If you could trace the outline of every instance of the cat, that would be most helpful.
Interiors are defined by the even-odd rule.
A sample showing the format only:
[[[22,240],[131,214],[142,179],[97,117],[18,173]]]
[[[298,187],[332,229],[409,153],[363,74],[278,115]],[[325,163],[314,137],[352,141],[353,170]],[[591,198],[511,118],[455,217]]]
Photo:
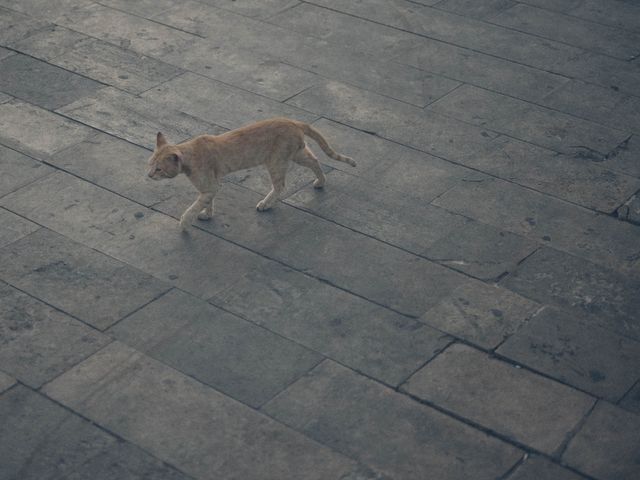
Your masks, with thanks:
[[[210,220],[213,215],[213,202],[223,177],[229,173],[263,164],[267,168],[272,184],[272,189],[256,206],[258,211],[268,210],[277,202],[285,187],[285,176],[290,161],[309,168],[317,177],[313,184],[315,188],[323,188],[326,179],[317,158],[305,143],[305,135],[314,140],[329,157],[356,167],[355,161],[349,157],[338,154],[331,148],[323,136],[313,127],[306,123],[286,118],[274,118],[250,124],[218,135],[202,135],[178,144],[170,144],[161,132],[157,133],[155,150],[149,160],[148,176],[155,180],[174,177],[183,172],[199,192],[197,199],[180,217],[180,227],[186,231],[190,229],[196,217],[201,220]]]

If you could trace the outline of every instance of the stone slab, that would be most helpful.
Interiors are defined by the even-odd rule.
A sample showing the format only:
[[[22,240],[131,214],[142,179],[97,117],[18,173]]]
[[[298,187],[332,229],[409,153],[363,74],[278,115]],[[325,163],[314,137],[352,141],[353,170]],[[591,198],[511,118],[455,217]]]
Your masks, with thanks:
[[[173,290],[111,328],[108,332],[119,340],[184,373],[250,406],[259,407],[321,361],[324,357],[254,324],[223,311],[205,302],[178,290]]]
[[[172,7],[177,3],[176,0],[138,0],[134,2],[127,0],[101,0],[101,4],[117,10],[133,14],[134,15],[146,18],[150,18]]]
[[[640,417],[625,411],[605,402],[600,401],[583,426],[569,444],[562,458],[565,463],[591,476],[605,480],[614,480],[626,478],[634,478],[640,476],[640,467],[637,457],[640,446]]]
[[[14,385],[16,384],[16,380],[12,377],[2,372],[0,372],[0,393],[2,393],[10,388]]]
[[[483,479],[497,478],[512,466],[522,454],[516,448],[475,430],[458,421],[382,386],[330,361],[325,362],[291,386],[263,408],[268,414],[345,454],[354,457],[391,478],[401,478],[407,480],[422,479],[430,477],[446,480],[474,478]],[[394,438],[394,448],[390,450],[388,440]]]
[[[629,390],[622,400],[618,404],[620,407],[633,413],[640,414],[640,381],[634,387]]]
[[[29,221],[2,208],[0,208],[0,225],[2,225],[2,229],[0,231],[0,248],[18,240],[32,233],[40,228],[39,226]]]
[[[99,329],[103,330],[138,308],[150,301],[168,289],[167,285],[124,264],[91,249],[45,229],[41,229],[26,237],[0,249],[0,278]]]
[[[158,458],[170,463],[191,476],[204,479],[222,478],[237,479],[258,477],[267,480],[287,478],[314,479],[339,478],[355,469],[354,462],[259,413],[146,356],[115,341],[109,346],[46,386],[44,390],[46,394],[127,440],[136,444]]]
[[[0,61],[0,90],[21,99],[49,110],[53,110],[82,98],[93,94],[105,85],[25,55],[14,55]]]
[[[0,453],[0,473],[3,478],[18,478],[26,480],[61,478],[76,480],[90,478],[98,480],[120,479],[125,480],[137,480],[148,478],[163,480],[187,480],[188,477],[133,445],[118,439],[97,426],[72,413],[45,397],[20,385],[0,397],[0,415],[3,419],[0,429],[0,443],[6,446]]]
[[[583,0],[572,5],[564,11],[572,16],[599,23],[638,32],[640,32],[640,5],[633,1],[608,1],[604,2],[597,0]]]
[[[486,349],[493,349],[520,329],[540,307],[538,304],[513,293],[508,290],[480,282],[462,284],[421,316],[421,320],[427,324]]]
[[[568,387],[492,358],[483,353],[461,344],[454,344],[412,376],[401,389],[511,439],[548,454],[553,455],[594,404],[594,399]]]
[[[99,332],[0,281],[0,290],[3,300],[0,306],[0,361],[3,371],[27,385],[36,388],[59,375],[109,343],[109,338]]]
[[[550,248],[543,248],[525,260],[513,274],[505,278],[501,284],[507,288],[534,300],[573,311],[578,315],[588,314],[601,326],[625,336],[640,340],[640,327],[637,314],[640,309],[640,299],[637,294],[640,284],[640,280],[624,275]]]
[[[261,18],[266,19],[297,4],[299,0],[202,0],[202,2],[211,5],[243,15],[253,18]]]
[[[52,24],[49,24],[26,37],[18,41],[12,42],[10,45],[13,49],[36,58],[49,62],[53,59],[70,51],[86,42],[92,42],[91,37],[67,28]]]
[[[0,45],[9,45],[26,37],[46,26],[50,25],[48,22],[27,16],[14,10],[16,6],[20,6],[15,2],[10,2],[11,9],[5,8],[0,8]],[[10,0],[3,0],[4,3]]]
[[[603,159],[597,160],[602,162],[602,165],[613,170],[620,171],[636,177],[640,177],[640,164],[637,160],[640,149],[640,135],[632,135],[606,155]]]
[[[485,19],[511,7],[516,3],[514,0],[491,0],[480,2],[472,0],[444,0],[439,2],[435,3],[436,8],[459,14],[465,16],[481,19]]]
[[[48,166],[10,148],[0,145],[0,169],[3,173],[0,177],[0,197],[12,192],[28,184],[37,179],[45,176],[55,171]]]
[[[496,352],[524,365],[602,398],[614,402],[619,400],[640,378],[640,373],[637,367],[640,363],[640,342],[629,339],[598,327],[591,322],[577,318],[555,309],[545,308],[500,347]]]
[[[0,0],[0,5],[4,6],[10,9],[18,11],[31,17],[40,18],[50,21],[53,18],[63,12],[76,9],[91,4],[91,0],[49,0],[43,4],[40,0],[21,0],[17,2],[14,0]]]
[[[542,480],[546,479],[561,480],[581,480],[585,478],[552,462],[540,456],[530,456],[516,469],[512,475],[507,478],[510,480]]]

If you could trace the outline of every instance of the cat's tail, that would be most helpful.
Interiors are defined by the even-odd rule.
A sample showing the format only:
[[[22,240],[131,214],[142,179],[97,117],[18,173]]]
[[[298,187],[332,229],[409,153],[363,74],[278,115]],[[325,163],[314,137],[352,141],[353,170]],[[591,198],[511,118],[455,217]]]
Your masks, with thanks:
[[[313,139],[327,155],[335,160],[346,163],[354,167],[356,166],[356,162],[352,158],[336,153],[330,146],[326,140],[319,131],[315,129],[307,123],[302,122],[298,122],[298,124],[303,131],[305,135]]]

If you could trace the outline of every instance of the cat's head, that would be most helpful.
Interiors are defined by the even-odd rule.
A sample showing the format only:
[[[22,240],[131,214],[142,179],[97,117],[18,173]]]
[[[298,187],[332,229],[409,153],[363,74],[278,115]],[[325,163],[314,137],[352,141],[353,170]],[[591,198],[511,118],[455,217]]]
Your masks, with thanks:
[[[148,176],[155,180],[159,180],[167,178],[172,178],[178,175],[182,171],[181,166],[181,158],[182,154],[178,148],[174,145],[169,144],[161,132],[157,132],[156,146],[154,151],[148,162],[149,164]]]

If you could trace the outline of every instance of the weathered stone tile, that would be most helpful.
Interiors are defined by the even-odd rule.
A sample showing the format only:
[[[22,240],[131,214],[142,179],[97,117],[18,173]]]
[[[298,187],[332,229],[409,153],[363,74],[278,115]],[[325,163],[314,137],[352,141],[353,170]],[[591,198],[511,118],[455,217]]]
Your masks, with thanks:
[[[558,310],[547,308],[537,315],[497,350],[501,354],[541,372],[600,397],[614,402],[620,399],[640,377],[640,372],[637,367],[640,363],[640,343],[626,338],[598,327],[585,319],[581,320]]]
[[[177,0],[137,0],[133,2],[129,0],[101,0],[100,4],[122,11],[146,18],[150,18],[170,8],[179,3]]]
[[[50,155],[73,144],[83,141],[94,133],[90,128],[35,106],[16,100],[11,101],[0,104],[0,142],[15,149],[40,157]]]
[[[0,249],[0,278],[99,329],[104,329],[151,300],[168,289],[166,285],[124,264],[45,229],[41,229],[25,238]]]
[[[572,9],[581,4],[585,0],[527,0],[527,4],[547,9],[554,11],[562,12],[566,12]]]
[[[372,185],[366,180],[335,170],[327,175],[327,183],[321,191],[309,186],[299,191],[287,199],[287,203],[331,221],[417,254],[424,254],[434,244],[469,221],[465,218],[416,200],[416,195],[393,190],[383,185]]]
[[[601,161],[602,165],[613,170],[620,171],[636,177],[640,177],[640,164],[637,160],[640,149],[640,136],[636,135],[630,137],[623,142],[606,155],[603,159],[598,159],[594,161]]]
[[[435,4],[436,8],[465,16],[482,19],[489,17],[505,10],[511,7],[516,3],[515,0],[489,0],[481,2],[473,0],[443,0]]]
[[[226,128],[235,128],[251,122],[277,116],[284,116],[311,123],[317,116],[291,106],[250,93],[192,73],[186,73],[174,79],[150,90],[142,95],[143,99],[148,99],[168,107],[183,111],[191,115],[198,117]]]
[[[640,415],[640,382],[638,382],[633,388],[629,390],[622,400],[619,402],[619,406],[624,409],[635,413]]]
[[[50,24],[44,21],[29,17],[13,10],[22,3],[8,0],[2,0],[2,3],[9,2],[11,10],[4,8],[0,8],[0,44],[7,46],[24,38],[36,31]]]
[[[173,290],[111,328],[109,332],[121,341],[209,385],[226,394],[254,407],[259,407],[322,360],[322,356],[254,324],[223,311],[201,300],[177,290]]]
[[[634,33],[602,25],[538,8],[522,4],[518,4],[493,16],[489,20],[490,22],[535,35],[551,39],[625,60],[629,59],[640,53],[640,36]]]
[[[298,0],[203,0],[201,2],[253,18],[268,18],[299,3]]]
[[[473,218],[479,221],[538,241],[542,241],[553,247],[589,260],[603,266],[635,274],[640,268],[637,256],[640,234],[637,227],[604,215],[598,214],[547,196],[495,179],[456,186],[436,199],[433,203],[450,211]]]
[[[135,94],[149,89],[180,74],[182,70],[174,66],[135,52],[115,46],[99,40],[93,40],[81,44],[52,60],[53,63],[71,71],[75,72]]]
[[[0,393],[1,393],[7,390],[13,386],[16,382],[16,380],[12,377],[2,372],[0,372]]]
[[[325,361],[306,376],[299,380],[263,408],[268,414],[342,453],[354,457],[385,475],[406,480],[422,479],[431,477],[446,480],[474,478],[497,478],[516,462],[521,453],[517,449],[488,436],[434,410],[382,386],[330,361]],[[394,438],[395,448],[390,450],[388,440]]]
[[[496,279],[508,272],[513,271],[518,263],[539,247],[537,243],[515,234],[498,229],[489,225],[476,222],[467,222],[448,232],[424,251],[424,255],[432,260],[482,280],[489,280]]]
[[[454,290],[437,304],[421,316],[421,320],[427,324],[487,349],[494,348],[521,328],[540,307],[537,303],[524,298],[505,289],[479,282],[464,284]]]
[[[566,11],[569,15],[587,20],[633,31],[640,32],[640,5],[633,0],[629,1],[618,1],[584,0],[576,2]]]
[[[149,99],[131,95],[111,87],[107,87],[90,96],[59,109],[59,113],[142,146],[152,148],[155,144],[156,133],[161,130],[169,140],[176,143],[200,134],[216,134],[224,132],[222,128],[178,110],[172,108],[163,102],[157,103]]]
[[[80,177],[94,184],[99,185],[142,204],[148,206],[168,198],[181,191],[187,191],[191,192],[194,188],[185,176],[180,176],[169,182],[159,182],[151,180],[146,174],[148,169],[148,160],[151,155],[150,151],[109,135],[99,133],[84,141],[59,152],[49,158],[48,162],[64,170]]]
[[[640,473],[640,467],[637,457],[640,446],[640,417],[620,409],[605,402],[599,402],[582,428],[572,440],[563,456],[563,461],[567,464],[594,477],[605,480],[629,479],[638,477]]]
[[[409,319],[278,264],[272,263],[266,268],[249,271],[238,281],[228,286],[210,299],[211,302],[334,359],[339,362],[388,384],[397,386],[426,361],[447,346],[451,338],[415,320]]]
[[[539,456],[530,456],[516,469],[512,475],[507,478],[510,480],[572,480],[581,480],[583,477],[547,460],[543,457]]]
[[[41,177],[45,176],[54,171],[53,169],[21,153],[1,145],[0,146],[0,171],[2,171],[2,175],[0,175],[0,197],[5,195]]]
[[[543,248],[524,261],[515,272],[507,277],[502,283],[505,287],[542,303],[554,305],[571,310],[579,315],[587,313],[600,325],[623,335],[640,340],[640,325],[637,320],[637,314],[640,309],[640,298],[637,294],[640,288],[640,280],[593,264],[586,261],[549,248]]]
[[[590,397],[553,381],[491,358],[485,354],[464,345],[456,344],[451,346],[410,378],[402,388],[411,394],[428,401],[519,442],[549,454],[553,454],[593,405],[594,400]]]
[[[45,387],[46,394],[113,432],[134,443],[159,458],[198,478],[260,478],[271,480],[286,478],[315,479],[339,478],[355,468],[355,463],[265,416],[134,350],[115,342]]]
[[[48,0],[46,3],[39,0],[0,0],[0,5],[27,15],[31,17],[41,18],[46,20],[50,20],[61,13],[83,7],[92,3],[92,0]]]
[[[80,76],[25,55],[14,55],[0,61],[0,90],[13,96],[50,110],[55,109],[79,99],[93,94],[98,90],[104,87],[104,85],[84,77]]]
[[[57,57],[80,46],[84,43],[94,41],[91,37],[75,31],[56,25],[51,24],[18,41],[11,43],[11,47],[21,52],[48,62]]]
[[[530,103],[471,86],[465,85],[429,106],[429,110],[452,116],[479,126],[485,126],[536,144],[566,153],[573,153],[579,148],[584,148],[605,154],[628,137],[628,133],[608,128],[555,111],[534,105]]]
[[[24,387],[20,386],[0,397],[0,415],[3,419],[0,429],[0,442],[11,447],[2,449],[0,456],[3,477],[30,480],[61,478],[76,480],[90,478],[98,480],[120,479],[133,480],[148,478],[163,480],[187,480],[186,476],[156,459],[137,447],[114,437],[98,427],[70,412],[43,396]]]
[[[0,207],[0,225],[2,225],[2,229],[0,229],[0,247],[7,245],[31,233],[40,228],[39,226]]]
[[[0,332],[2,340],[0,347],[0,363],[4,371],[24,383],[36,388],[55,377],[109,343],[109,338],[76,320],[5,284],[0,281],[0,294],[3,300],[0,304]]]

